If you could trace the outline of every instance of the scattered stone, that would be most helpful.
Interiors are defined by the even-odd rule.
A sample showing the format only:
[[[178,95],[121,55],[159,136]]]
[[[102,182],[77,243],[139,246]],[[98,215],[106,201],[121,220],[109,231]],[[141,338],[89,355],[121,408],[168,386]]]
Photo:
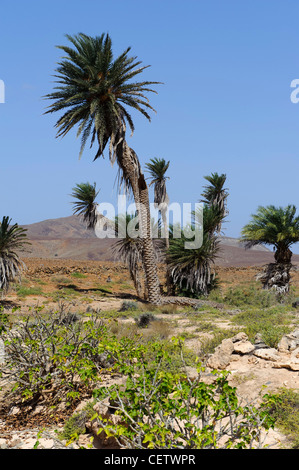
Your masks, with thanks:
[[[254,355],[260,358],[271,361],[277,361],[281,358],[280,357],[276,349],[274,348],[260,348],[262,349],[258,349],[253,352]]]
[[[264,342],[260,333],[257,333],[255,337],[255,341],[254,345],[255,349],[265,349],[270,348]]]
[[[215,353],[208,359],[207,363],[207,367],[214,369],[224,369],[229,365],[231,358],[231,354],[233,353],[234,349],[234,344],[232,340],[233,339],[224,339],[219,346],[215,349]]]
[[[235,344],[234,347],[234,351],[235,353],[244,354],[248,354],[252,353],[255,349],[255,346],[249,341],[240,341]]]
[[[295,330],[289,334],[284,335],[278,344],[278,351],[284,352],[289,351],[295,350],[299,345],[299,329]]]
[[[243,332],[241,332],[237,333],[233,338],[232,336],[232,342],[235,343],[241,341],[246,341],[248,340],[248,336]]]

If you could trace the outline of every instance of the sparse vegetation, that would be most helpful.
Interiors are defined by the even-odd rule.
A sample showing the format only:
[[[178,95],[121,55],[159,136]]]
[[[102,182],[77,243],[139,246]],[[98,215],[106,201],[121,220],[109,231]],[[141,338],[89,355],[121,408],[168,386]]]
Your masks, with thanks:
[[[24,298],[28,296],[39,296],[43,295],[43,292],[41,287],[32,287],[24,286],[20,285],[22,286],[17,286],[16,289],[17,296],[20,298]]]
[[[95,416],[91,406],[83,412],[73,416],[72,410],[80,400],[93,397],[93,392],[101,384],[102,374],[123,374],[132,369],[147,382],[147,377],[152,377],[157,366],[161,377],[167,376],[165,393],[177,393],[185,383],[182,379],[188,367],[194,370],[199,360],[203,365],[207,358],[224,339],[233,337],[238,331],[244,331],[252,342],[257,332],[262,334],[263,342],[274,348],[283,334],[289,331],[290,325],[296,324],[296,316],[291,299],[282,303],[268,292],[264,292],[256,283],[242,287],[232,287],[223,291],[214,291],[210,296],[212,303],[202,301],[198,309],[179,307],[173,304],[158,306],[125,299],[118,308],[90,313],[86,307],[80,309],[81,301],[89,304],[94,297],[102,298],[107,285],[99,289],[93,288],[89,294],[85,287],[90,281],[87,277],[82,280],[82,290],[71,292],[70,277],[49,275],[49,279],[54,289],[59,280],[63,287],[56,292],[62,302],[58,311],[46,311],[44,307],[31,311],[29,317],[7,315],[2,311],[2,337],[5,341],[9,355],[8,370],[2,372],[2,380],[9,379],[12,386],[7,396],[11,403],[17,404],[24,416],[25,410],[42,404],[49,412],[43,411],[45,420],[47,415],[50,423],[53,410],[64,404],[65,428],[60,437],[71,441],[78,438],[79,434],[84,431],[84,420]],[[161,433],[154,436],[148,431],[138,428],[139,435],[148,436],[148,445],[155,447],[164,446]],[[133,446],[137,443],[118,434],[122,428],[110,426],[109,422],[104,422],[103,426],[128,446]],[[126,403],[125,394],[120,396],[128,414],[136,412],[130,404],[131,397]],[[73,297],[77,299],[78,311],[71,313],[67,310]],[[23,277],[23,294],[30,288],[32,279]],[[250,375],[236,376],[236,384],[244,384]],[[138,380],[132,390],[133,396],[139,399]],[[105,390],[106,397],[115,397],[116,389]],[[179,348],[172,338],[179,334],[182,341]],[[258,408],[252,408],[253,420],[258,416]],[[195,339],[197,344],[195,350],[187,348]],[[22,358],[25,350],[27,361],[25,367]],[[248,407],[244,419],[251,419]],[[277,415],[272,414],[268,422],[277,419]],[[163,395],[159,395],[160,402],[164,403]],[[249,441],[240,445],[250,447]],[[157,426],[158,422],[152,420],[152,426]],[[115,286],[121,286],[116,277]],[[199,381],[197,385],[201,390],[203,386]],[[172,406],[181,406],[177,401]],[[153,390],[149,382],[149,393]],[[239,445],[236,439],[232,445]],[[177,445],[174,438],[172,445]],[[178,408],[173,409],[179,414]]]
[[[269,346],[275,348],[283,335],[289,333],[291,329],[289,325],[294,317],[283,308],[279,306],[265,309],[249,309],[235,315],[231,320],[236,324],[241,325],[244,332],[248,335],[249,339],[253,341],[256,334],[260,333],[265,343]]]
[[[0,289],[3,299],[5,294],[6,294],[11,283],[21,279],[21,274],[25,267],[24,263],[20,257],[17,251],[24,249],[29,242],[27,239],[27,231],[17,224],[11,225],[11,219],[4,216],[0,224]]]
[[[157,344],[155,350],[155,356],[148,361],[142,350],[135,349],[134,357],[138,359],[128,363],[123,367],[127,377],[125,387],[114,385],[108,388],[102,387],[94,392],[99,403],[109,398],[115,420],[96,412],[93,417],[99,424],[99,432],[104,432],[113,437],[121,448],[142,449],[182,449],[249,448],[261,446],[261,432],[273,427],[275,421],[268,411],[274,398],[267,395],[258,409],[252,406],[241,406],[236,395],[236,390],[228,384],[226,371],[215,375],[213,384],[206,384],[202,379],[203,368],[199,363],[197,379],[191,380],[187,373],[178,369],[175,373],[166,368],[166,364],[172,365],[173,351],[165,351],[164,347]],[[181,344],[180,340],[173,345],[180,350]],[[182,358],[182,364],[185,365],[183,355],[179,353]]]
[[[290,447],[293,449],[299,449],[299,394],[298,390],[282,388],[278,394],[277,393],[277,398],[273,404],[271,414],[275,417],[276,421],[276,425],[287,437],[290,442]]]

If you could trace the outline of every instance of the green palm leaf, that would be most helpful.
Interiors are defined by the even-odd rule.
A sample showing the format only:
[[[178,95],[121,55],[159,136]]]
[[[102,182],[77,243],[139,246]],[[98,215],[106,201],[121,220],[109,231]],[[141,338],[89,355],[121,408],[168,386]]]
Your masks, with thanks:
[[[287,261],[290,261],[292,254],[290,250],[290,246],[299,241],[299,216],[296,216],[296,207],[293,205],[289,205],[285,208],[281,207],[276,207],[273,205],[266,206],[268,207],[259,206],[256,213],[252,215],[252,219],[248,224],[243,227],[241,234],[241,240],[247,248],[257,245],[273,245],[276,251],[275,259],[279,262],[284,262],[285,257],[287,254]]]
[[[19,277],[20,278],[21,273],[25,266],[24,262],[19,257],[18,251],[23,250],[26,244],[30,244],[27,238],[26,229],[24,229],[17,224],[11,225],[11,218],[4,216],[0,225],[0,288],[3,292],[7,291],[9,284]]]

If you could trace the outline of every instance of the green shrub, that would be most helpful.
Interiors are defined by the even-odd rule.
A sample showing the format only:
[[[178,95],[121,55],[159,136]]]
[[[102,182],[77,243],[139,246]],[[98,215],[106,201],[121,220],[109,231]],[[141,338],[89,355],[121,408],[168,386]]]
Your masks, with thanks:
[[[39,287],[32,287],[18,286],[16,289],[17,296],[23,298],[30,295],[43,295],[43,292],[41,288]]]
[[[288,438],[290,442],[290,446],[294,449],[299,449],[299,392],[295,390],[282,388],[277,396],[276,400],[273,402],[273,406],[271,412],[274,417],[276,421],[276,425]]]
[[[291,317],[281,309],[284,307],[273,307],[265,310],[259,309],[250,309],[243,312],[239,313],[233,317],[232,321],[237,324],[242,326],[243,331],[247,334],[250,340],[253,341],[257,333],[261,334],[264,341],[268,346],[276,348],[280,340],[283,335],[288,333],[292,330],[288,325]]]
[[[172,373],[162,367],[163,363],[171,362],[173,356],[161,346],[156,345],[155,357],[148,361],[142,349],[136,348],[131,360],[119,365],[127,378],[125,386],[114,385],[108,388],[102,387],[94,391],[94,395],[100,403],[109,400],[113,415],[103,417],[96,412],[92,418],[97,421],[100,427],[99,432],[105,432],[107,436],[113,436],[121,447],[134,449],[141,448],[160,449],[181,448],[185,449],[250,448],[258,446],[262,432],[274,426],[275,421],[268,410],[273,398],[265,394],[263,403],[257,408],[249,405],[240,406],[235,389],[228,384],[226,371],[214,375],[214,382],[207,384],[202,379],[203,367],[198,365],[198,377],[190,378],[187,373]],[[180,342],[176,341],[173,345],[182,352]]]
[[[71,273],[71,276],[78,279],[83,279],[87,277],[85,274],[78,272],[75,272]]]
[[[94,384],[99,378],[103,369],[116,357],[119,348],[123,351],[117,339],[111,335],[103,323],[92,319],[84,321],[77,316],[68,313],[63,309],[50,315],[43,315],[41,311],[34,312],[23,321],[19,321],[14,324],[12,329],[7,329],[1,334],[5,344],[6,363],[0,370],[4,379],[8,379],[12,386],[11,394],[19,401],[36,403],[42,401],[51,402],[51,406],[56,406],[61,400],[65,400],[68,405],[79,399],[82,394],[91,394]]]
[[[138,302],[134,301],[124,301],[121,306],[119,310],[119,312],[124,312],[130,310],[130,311],[135,310],[133,311],[138,310]]]

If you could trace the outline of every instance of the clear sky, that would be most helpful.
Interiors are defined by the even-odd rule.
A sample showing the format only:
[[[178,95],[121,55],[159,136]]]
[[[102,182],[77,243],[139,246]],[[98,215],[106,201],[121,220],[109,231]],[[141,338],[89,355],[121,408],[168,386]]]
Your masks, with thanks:
[[[152,65],[144,73],[144,79],[164,82],[157,89],[158,95],[150,95],[151,103],[157,111],[150,123],[141,115],[133,114],[136,130],[128,144],[137,152],[142,165],[154,156],[170,160],[168,191],[171,201],[196,203],[200,199],[206,175],[216,172],[227,174],[229,218],[225,226],[225,235],[237,237],[259,205],[272,204],[282,206],[292,203],[299,207],[299,105],[291,102],[291,81],[299,78],[299,0],[149,0],[83,0],[42,0],[0,0],[0,79],[5,83],[5,103],[0,103],[0,148],[1,168],[0,191],[0,216],[9,215],[15,223],[25,224],[72,215],[70,191],[78,182],[95,182],[100,190],[99,201],[116,203],[117,193],[115,183],[117,168],[111,166],[107,158],[93,162],[94,151],[87,147],[82,159],[78,159],[80,143],[73,132],[62,139],[56,139],[54,125],[59,116],[43,114],[48,104],[42,97],[53,90],[55,67],[62,53],[55,45],[69,44],[64,34],[85,33],[91,35],[110,34],[116,56],[129,46],[144,65]]]

